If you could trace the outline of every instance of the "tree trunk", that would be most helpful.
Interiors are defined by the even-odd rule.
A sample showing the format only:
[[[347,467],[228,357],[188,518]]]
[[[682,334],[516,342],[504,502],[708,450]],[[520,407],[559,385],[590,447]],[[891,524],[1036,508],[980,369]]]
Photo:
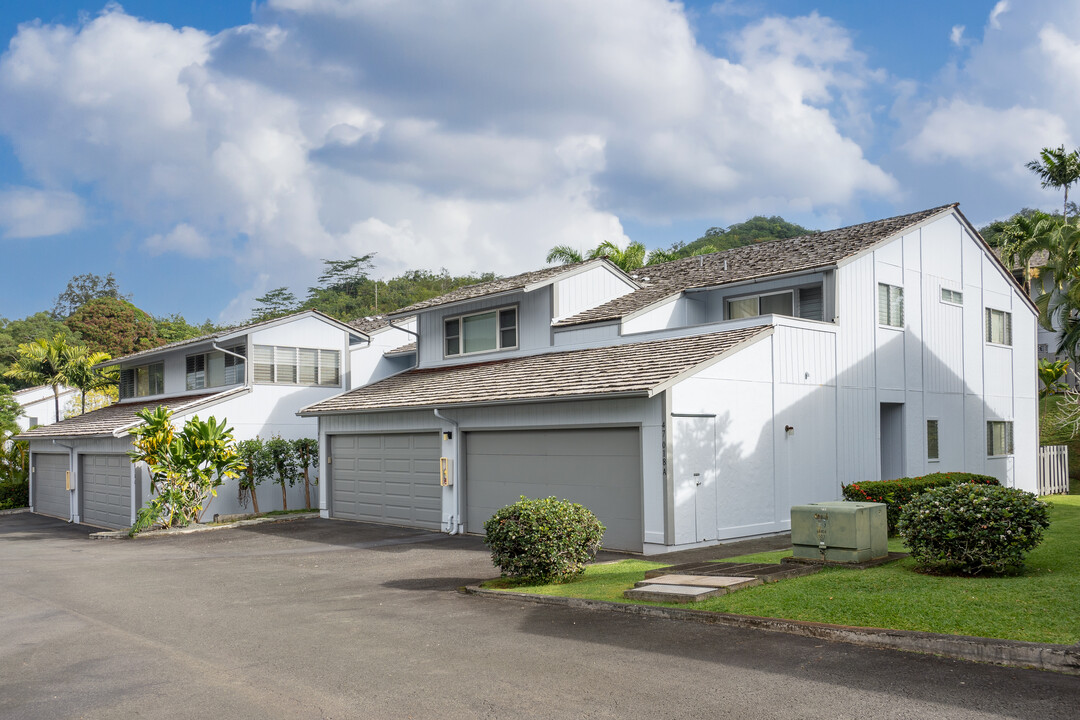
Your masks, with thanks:
[[[60,414],[59,407],[59,394],[58,385],[53,385],[52,387],[54,394],[55,418],[55,422],[58,422],[62,419]]]
[[[85,406],[86,408],[86,392],[84,389],[81,393],[81,414],[86,414]]]
[[[287,504],[286,485],[283,480],[280,484],[281,484],[283,503],[283,510],[287,510]]]
[[[255,485],[253,483],[249,489],[249,491],[251,496],[254,514],[259,515],[259,509]]]
[[[304,471],[305,494],[305,498],[306,508],[310,510],[311,508],[310,488],[309,477],[309,469],[306,465]]]

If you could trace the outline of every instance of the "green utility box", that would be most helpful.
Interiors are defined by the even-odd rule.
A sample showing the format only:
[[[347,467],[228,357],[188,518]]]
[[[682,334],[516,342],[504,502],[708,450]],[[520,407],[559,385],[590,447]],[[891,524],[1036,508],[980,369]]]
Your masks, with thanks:
[[[888,556],[886,505],[881,503],[836,501],[796,506],[791,507],[791,533],[795,558],[820,559],[830,562],[859,563]]]

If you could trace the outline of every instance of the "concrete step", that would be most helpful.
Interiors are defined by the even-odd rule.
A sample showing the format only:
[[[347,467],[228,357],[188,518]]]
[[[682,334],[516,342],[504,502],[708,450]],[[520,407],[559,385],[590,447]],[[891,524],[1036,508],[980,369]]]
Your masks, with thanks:
[[[669,602],[686,603],[695,602],[722,594],[723,590],[717,588],[676,585],[647,584],[624,591],[624,598],[657,602]]]
[[[651,584],[714,588],[730,591],[763,584],[760,579],[753,577],[721,576],[709,576],[674,574],[667,574],[658,576],[638,582],[635,586],[640,587]]]

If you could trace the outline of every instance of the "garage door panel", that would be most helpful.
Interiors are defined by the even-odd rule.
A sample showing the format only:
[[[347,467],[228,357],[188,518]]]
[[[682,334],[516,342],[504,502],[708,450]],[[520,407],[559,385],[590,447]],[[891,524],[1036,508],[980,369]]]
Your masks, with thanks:
[[[473,432],[466,434],[466,485],[467,525],[470,532],[482,532],[483,523],[498,509],[514,502],[522,495],[532,498],[553,496],[582,504],[594,512],[607,527],[604,540],[605,547],[640,551],[642,547],[640,447],[639,431],[634,428]]]
[[[65,454],[46,454],[34,453],[34,496],[33,503],[35,512],[67,520],[70,519],[70,493],[66,488],[66,473],[68,469],[69,456]]]
[[[130,459],[124,455],[112,454],[89,454],[80,456],[81,469],[80,474],[80,518],[83,523],[116,529],[128,527],[130,523],[131,501]]]
[[[442,492],[438,479],[439,457],[441,450],[440,435],[431,433],[335,436],[331,440],[332,471],[331,488],[331,513],[334,517],[390,523],[434,529],[441,528],[441,504]]]

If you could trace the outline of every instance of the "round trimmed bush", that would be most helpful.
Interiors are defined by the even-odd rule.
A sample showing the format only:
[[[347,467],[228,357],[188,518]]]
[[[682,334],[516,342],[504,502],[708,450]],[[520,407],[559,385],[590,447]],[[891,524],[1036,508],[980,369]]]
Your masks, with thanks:
[[[491,551],[493,564],[499,567],[503,575],[538,582],[562,581],[580,574],[599,549],[605,528],[591,511],[581,505],[552,497],[540,499],[529,499],[522,496],[518,502],[500,509],[485,524],[485,542]]]
[[[917,563],[924,568],[972,575],[984,572],[1001,573],[1022,567],[1024,556],[1041,542],[1045,528],[1049,526],[1048,507],[1032,494],[1014,488],[963,483],[929,490],[911,499],[902,511],[898,528]]]

